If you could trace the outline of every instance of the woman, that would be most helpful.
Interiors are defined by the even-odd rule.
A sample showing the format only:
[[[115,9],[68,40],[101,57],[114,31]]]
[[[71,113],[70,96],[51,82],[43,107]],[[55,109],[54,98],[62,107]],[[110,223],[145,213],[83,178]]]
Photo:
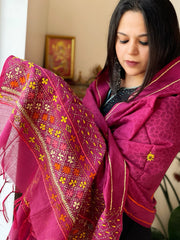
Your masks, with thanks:
[[[155,215],[155,202],[153,195],[171,162],[179,150],[180,142],[179,138],[180,128],[178,123],[180,114],[179,106],[180,100],[180,57],[180,37],[177,19],[174,9],[168,0],[121,0],[112,16],[109,31],[107,60],[103,70],[89,88],[82,104],[63,80],[52,73],[29,62],[11,57],[6,61],[1,77],[0,113],[3,117],[0,124],[1,130],[0,144],[1,148],[1,165],[5,176],[9,175],[16,184],[18,189],[22,193],[22,197],[18,200],[15,218],[10,234],[10,239],[87,239],[150,239],[150,228]]]

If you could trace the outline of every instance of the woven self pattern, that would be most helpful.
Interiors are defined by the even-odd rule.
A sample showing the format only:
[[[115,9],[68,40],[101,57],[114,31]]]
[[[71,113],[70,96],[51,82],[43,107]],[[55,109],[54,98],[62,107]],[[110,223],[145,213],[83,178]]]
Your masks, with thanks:
[[[94,122],[92,114],[83,106],[81,102],[73,93],[71,89],[65,81],[53,73],[42,68],[30,62],[19,59],[11,56],[6,63],[6,69],[3,73],[3,85],[1,88],[0,100],[5,104],[14,106],[10,119],[11,123],[15,128],[34,156],[40,169],[49,200],[54,211],[57,220],[63,234],[61,239],[78,239],[80,238],[91,239],[96,223],[104,208],[103,195],[96,189],[92,187],[98,170],[102,163],[105,151],[105,143]],[[31,207],[31,203],[26,199],[26,205]],[[96,205],[96,210],[91,215],[90,212]],[[91,218],[85,222],[85,218]],[[79,217],[82,213],[83,217]]]

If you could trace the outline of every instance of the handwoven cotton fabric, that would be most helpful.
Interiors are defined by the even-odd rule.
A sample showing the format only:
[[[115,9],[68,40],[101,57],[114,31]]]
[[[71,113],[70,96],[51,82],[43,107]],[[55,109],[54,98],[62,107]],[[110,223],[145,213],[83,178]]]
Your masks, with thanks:
[[[9,176],[16,185],[17,190],[22,194],[15,209],[14,220],[9,239],[36,239],[40,240],[89,239],[118,239],[122,230],[122,217],[127,181],[126,165],[124,161],[118,161],[112,165],[112,161],[116,160],[121,154],[113,138],[111,143],[113,148],[108,149],[101,132],[95,123],[93,115],[73,93],[71,89],[65,81],[53,73],[34,64],[11,56],[6,61],[0,79],[1,88],[0,95],[0,148],[2,173],[5,177]],[[122,182],[121,187],[114,188],[116,182]],[[113,175],[114,169],[119,169],[119,174]]]

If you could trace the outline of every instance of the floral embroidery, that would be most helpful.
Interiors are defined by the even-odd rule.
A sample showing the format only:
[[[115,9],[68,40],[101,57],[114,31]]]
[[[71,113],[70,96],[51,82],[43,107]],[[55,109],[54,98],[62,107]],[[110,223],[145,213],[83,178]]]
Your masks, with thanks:
[[[67,174],[69,174],[71,170],[71,168],[67,166],[64,166],[63,168],[63,172]]]
[[[60,220],[64,222],[65,222],[66,216],[62,214],[61,213]]]
[[[153,161],[155,157],[155,155],[150,152],[147,156],[147,161]]]
[[[85,238],[86,234],[85,232],[84,232],[80,234],[80,239],[83,238]]]
[[[50,106],[47,104],[45,104],[45,110],[48,111],[50,110]]]
[[[54,123],[54,116],[50,116],[50,122],[53,123]]]
[[[86,182],[81,182],[80,185],[80,187],[84,189],[86,186]]]
[[[80,156],[79,160],[84,162],[85,160],[85,156],[81,155]]]
[[[57,158],[61,161],[63,160],[64,155],[63,155],[60,153],[59,153]]]
[[[62,184],[65,184],[66,178],[61,177],[59,180]]]
[[[41,103],[36,103],[36,105],[35,109],[40,110],[41,106]]]
[[[39,156],[39,160],[44,161],[44,158],[45,156],[41,154]]]
[[[68,162],[72,164],[74,159],[74,157],[70,156],[68,156]]]
[[[15,69],[16,75],[23,73],[22,72],[19,67],[16,67]]]
[[[55,157],[55,151],[53,150],[52,149],[50,153],[53,158]]]
[[[57,96],[53,95],[53,101],[56,102],[57,102]]]
[[[40,127],[40,129],[45,130],[45,124],[41,124]]]
[[[29,68],[30,68],[34,67],[34,63],[30,62],[28,62]]]
[[[65,130],[70,133],[71,133],[72,130],[71,125],[70,127],[67,123]]]
[[[70,141],[75,142],[76,138],[75,136],[71,135]]]
[[[33,106],[33,104],[28,103],[26,109],[31,110]]]
[[[36,83],[35,82],[31,82],[30,81],[29,88],[32,88],[34,91]]]
[[[74,202],[73,207],[77,209],[79,208],[80,204],[81,203]]]
[[[67,121],[67,117],[62,116],[61,118],[61,122],[62,122],[66,123]]]
[[[43,84],[47,85],[48,81],[48,79],[46,78],[42,78],[42,84]]]
[[[53,128],[49,128],[48,131],[51,136],[53,133]]]
[[[73,185],[71,186],[75,187],[77,182],[76,180],[71,180],[69,184],[69,185]]]
[[[47,121],[48,117],[48,116],[49,115],[44,113],[42,117],[42,120]]]
[[[29,142],[34,143],[35,143],[35,137],[29,137]]]
[[[19,79],[21,83],[21,84],[25,84],[26,82],[25,77],[20,77],[20,79]]]
[[[58,138],[60,137],[61,131],[60,130],[56,130],[55,136]]]
[[[17,88],[18,87],[18,83],[15,79],[15,81],[10,82],[11,87]]]
[[[59,171],[61,166],[59,163],[55,163],[54,166],[57,171]]]
[[[7,72],[6,75],[8,78],[8,79],[12,79],[13,77],[11,70],[8,74]]]
[[[74,168],[76,169],[74,169],[74,174],[75,176],[79,176],[79,171],[80,173],[79,169]]]
[[[51,196],[52,200],[56,201],[57,195],[53,194],[52,193],[52,198]]]
[[[49,174],[48,176],[47,174],[45,179],[48,181],[50,178]]]

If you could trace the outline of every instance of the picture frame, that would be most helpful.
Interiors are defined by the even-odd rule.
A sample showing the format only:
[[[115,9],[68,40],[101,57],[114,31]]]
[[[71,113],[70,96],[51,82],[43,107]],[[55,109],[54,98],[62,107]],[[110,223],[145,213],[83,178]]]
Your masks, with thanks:
[[[72,80],[74,76],[74,65],[75,45],[75,37],[69,36],[68,36],[47,35],[46,34],[45,53],[45,68],[64,78],[64,79],[68,79]]]

